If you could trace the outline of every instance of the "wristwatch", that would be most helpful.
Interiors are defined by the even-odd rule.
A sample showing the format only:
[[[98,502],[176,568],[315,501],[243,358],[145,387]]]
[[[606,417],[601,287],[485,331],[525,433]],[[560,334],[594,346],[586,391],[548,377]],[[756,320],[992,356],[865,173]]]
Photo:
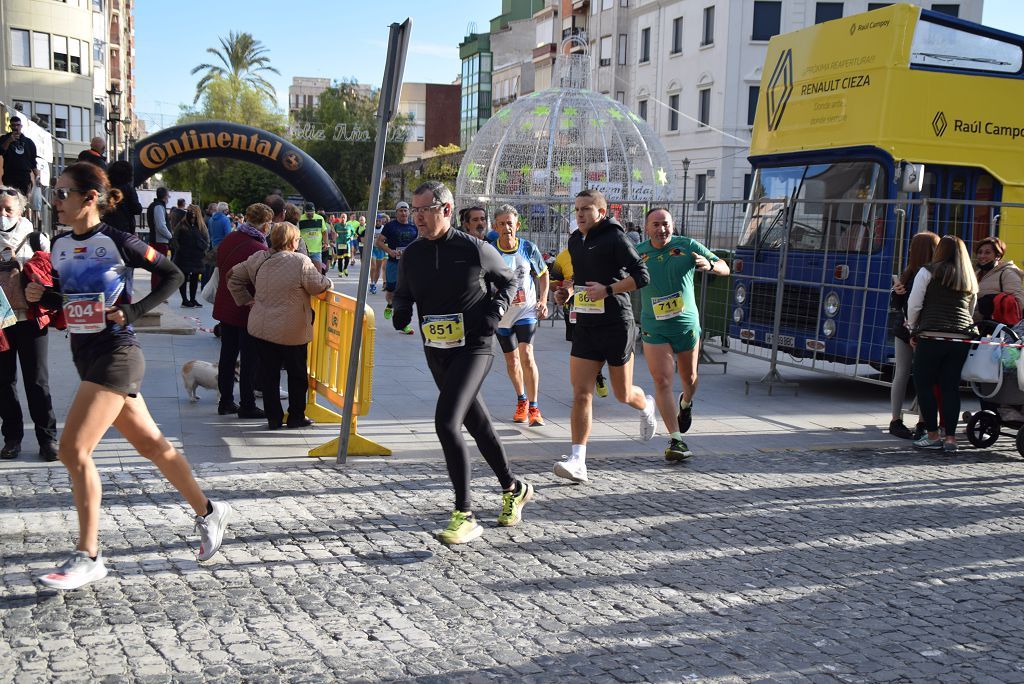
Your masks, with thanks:
[[[614,295],[613,289],[611,285],[607,285],[606,288],[606,293],[608,297],[610,297]]]

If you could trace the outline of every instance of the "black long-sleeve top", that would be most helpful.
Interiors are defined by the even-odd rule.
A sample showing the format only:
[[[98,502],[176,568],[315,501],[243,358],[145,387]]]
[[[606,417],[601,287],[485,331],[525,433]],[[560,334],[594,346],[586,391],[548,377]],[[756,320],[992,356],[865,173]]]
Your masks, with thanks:
[[[491,339],[502,316],[509,306],[516,292],[516,282],[513,274],[499,254],[492,246],[463,232],[449,228],[445,234],[434,240],[419,237],[406,248],[400,260],[397,284],[393,299],[393,325],[400,330],[410,323],[414,303],[422,329],[423,316],[463,313],[466,344],[456,350],[491,352]]]
[[[572,261],[574,286],[580,288],[591,282],[611,285],[631,275],[639,290],[650,282],[648,271],[631,241],[626,237],[623,227],[612,218],[606,218],[588,230],[585,236],[582,231],[575,231],[568,239],[568,250]],[[590,327],[634,320],[628,293],[619,293],[605,299],[604,313],[579,315],[575,323],[581,327]]]

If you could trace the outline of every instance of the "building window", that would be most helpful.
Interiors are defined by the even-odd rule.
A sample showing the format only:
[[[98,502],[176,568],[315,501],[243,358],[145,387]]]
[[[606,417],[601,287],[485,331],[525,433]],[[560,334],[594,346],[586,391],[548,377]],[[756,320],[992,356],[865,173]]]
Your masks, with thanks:
[[[83,110],[78,107],[71,107],[70,112],[70,130],[69,139],[76,142],[80,142],[84,140],[82,132],[82,116]]]
[[[617,65],[625,65],[627,62],[627,34],[619,34],[618,39],[618,46]]]
[[[610,66],[612,61],[611,53],[612,49],[612,38],[609,34],[608,36],[602,36],[600,40],[600,66]]]
[[[78,74],[82,74],[81,43],[76,39],[69,39],[69,50],[68,54],[69,60],[69,69],[71,73]]]
[[[54,125],[53,132],[55,137],[65,140],[69,140],[69,109],[68,105],[58,105],[54,106]]]
[[[649,120],[648,119],[648,99],[638,101],[638,116],[645,121]]]
[[[36,68],[46,69],[50,69],[50,37],[48,33],[33,32],[32,37],[32,66]]]
[[[31,67],[30,42],[29,30],[11,29],[12,61],[13,66]]]
[[[780,32],[782,3],[778,1],[771,1],[755,0],[754,4],[753,27],[751,39],[757,41],[766,41]]]
[[[931,8],[934,12],[946,14],[955,17],[959,17],[959,4],[954,3],[950,4],[933,4]]]
[[[617,102],[624,105],[625,103],[625,92],[623,91],[616,91],[616,95],[615,98]]]
[[[612,9],[615,3],[614,0],[602,0],[602,5],[601,7],[602,11]]]
[[[51,105],[48,103],[42,103],[36,102],[34,105],[34,119],[37,123],[48,131],[51,131]]]
[[[828,21],[838,19],[843,17],[843,2],[817,2],[815,12],[815,24],[819,24]]]
[[[750,195],[752,184],[752,174],[748,173],[744,174],[743,187],[743,195],[742,195],[744,199],[750,199]]]
[[[695,174],[695,189],[696,211],[704,211],[707,191],[707,174]]]
[[[670,110],[669,115],[669,131],[679,131],[679,104],[680,98],[679,94],[674,94],[669,96],[669,106]]]
[[[105,56],[106,42],[100,39],[93,39],[93,63],[101,65],[105,63]]]
[[[701,46],[710,45],[714,43],[714,33],[715,7],[713,5],[703,9],[703,25]]]
[[[629,6],[629,0],[620,0],[620,7],[624,8]]]
[[[24,116],[24,118],[31,118],[32,112],[32,107],[31,102],[18,100],[13,100],[13,104],[14,108],[17,112],[21,112]]]
[[[54,35],[52,40],[53,50],[53,66],[54,70],[64,71],[68,71],[68,39],[63,36],[58,36]]]
[[[650,60],[650,51],[651,43],[650,39],[651,33],[651,28],[642,28],[640,35],[640,54],[639,63],[648,63]]]
[[[748,101],[747,124],[749,126],[753,126],[755,121],[756,111],[759,94],[759,86],[750,86],[748,90]]]
[[[104,5],[103,0],[92,0],[93,11],[102,13],[104,10]]]
[[[673,19],[672,26],[672,38],[670,54],[678,54],[682,52],[682,38],[683,34],[682,17]]]
[[[700,127],[704,127],[708,126],[710,118],[710,97],[711,93],[710,88],[703,88],[698,90],[698,123]]]

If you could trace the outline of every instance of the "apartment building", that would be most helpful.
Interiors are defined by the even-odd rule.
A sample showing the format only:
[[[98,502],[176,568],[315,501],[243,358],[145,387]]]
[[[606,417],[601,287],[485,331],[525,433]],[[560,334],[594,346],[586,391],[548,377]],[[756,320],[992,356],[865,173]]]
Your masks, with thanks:
[[[64,153],[65,158],[72,158],[88,146],[92,136],[105,136],[108,140],[108,157],[126,149],[140,134],[135,112],[135,55],[133,13],[134,0],[1,0],[0,5],[0,30],[3,59],[0,69],[0,101],[48,130]]]
[[[532,53],[535,88],[542,89],[550,85],[553,60],[563,40],[573,39],[566,51],[590,50],[592,72],[591,87],[621,102],[652,125],[668,151],[681,198],[685,181],[687,198],[735,199],[747,196],[751,169],[746,159],[768,41],[774,35],[892,4],[857,0],[817,2],[806,0],[550,0],[534,16],[537,44]],[[959,2],[917,2],[913,4],[980,23],[984,0],[963,0]]]

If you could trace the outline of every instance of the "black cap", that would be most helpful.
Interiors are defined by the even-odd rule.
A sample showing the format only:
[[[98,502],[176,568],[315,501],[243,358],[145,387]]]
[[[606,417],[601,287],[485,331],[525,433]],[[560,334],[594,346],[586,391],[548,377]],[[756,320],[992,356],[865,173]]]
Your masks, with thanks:
[[[315,211],[315,207],[313,203],[311,202],[307,202],[305,203],[304,204],[304,210],[307,212],[311,212]]]

